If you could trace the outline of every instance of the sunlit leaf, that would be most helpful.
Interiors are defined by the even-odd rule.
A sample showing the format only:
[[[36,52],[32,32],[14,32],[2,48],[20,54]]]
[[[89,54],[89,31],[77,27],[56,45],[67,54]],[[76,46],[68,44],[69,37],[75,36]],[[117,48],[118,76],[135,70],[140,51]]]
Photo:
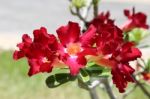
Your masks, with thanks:
[[[133,42],[138,43],[142,40],[148,35],[150,34],[150,32],[148,30],[140,28],[136,28],[132,30],[133,31],[128,32],[128,37],[129,41],[135,41]]]
[[[85,69],[81,69],[80,72],[79,78],[80,77],[82,78],[80,79],[84,82],[88,82],[90,79],[90,77],[88,73]]]

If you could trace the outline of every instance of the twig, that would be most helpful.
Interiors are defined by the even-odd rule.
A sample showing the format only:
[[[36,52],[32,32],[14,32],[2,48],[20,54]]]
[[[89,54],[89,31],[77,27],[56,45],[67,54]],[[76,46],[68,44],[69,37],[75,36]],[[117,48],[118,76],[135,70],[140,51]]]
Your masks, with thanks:
[[[92,0],[86,0],[86,6],[82,8],[82,14],[81,14],[84,19],[87,20],[87,19],[89,12],[90,9],[92,5]],[[80,22],[81,26],[81,28],[82,30],[85,26],[86,28],[87,22],[80,21],[82,22]]]
[[[97,17],[98,15],[98,0],[93,0],[93,11],[94,17]]]
[[[76,9],[77,15],[80,19],[81,20],[85,23],[87,23],[86,19],[82,16],[79,9],[77,7]]]
[[[136,82],[137,86],[141,87],[140,88],[147,97],[150,98],[150,94],[147,90],[143,85],[143,84],[138,81],[134,75],[133,76]]]
[[[80,12],[79,8],[75,8],[75,10],[74,12],[72,6],[70,6],[70,11],[72,15],[76,16],[82,21],[85,23],[87,23],[86,19],[83,17],[82,16]]]
[[[86,5],[84,7],[80,8],[75,7],[72,5],[70,6],[70,10],[71,14],[78,17],[81,21],[80,20],[81,31],[83,29],[88,22],[87,21],[88,14],[90,9],[92,5],[92,0],[86,0]],[[70,2],[73,0],[69,0]]]

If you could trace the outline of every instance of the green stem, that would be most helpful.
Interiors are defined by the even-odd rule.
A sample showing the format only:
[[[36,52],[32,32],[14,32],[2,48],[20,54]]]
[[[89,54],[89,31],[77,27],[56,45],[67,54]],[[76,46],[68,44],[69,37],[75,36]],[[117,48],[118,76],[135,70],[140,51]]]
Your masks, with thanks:
[[[98,15],[98,4],[99,0],[93,0],[93,11],[94,17],[97,17]]]

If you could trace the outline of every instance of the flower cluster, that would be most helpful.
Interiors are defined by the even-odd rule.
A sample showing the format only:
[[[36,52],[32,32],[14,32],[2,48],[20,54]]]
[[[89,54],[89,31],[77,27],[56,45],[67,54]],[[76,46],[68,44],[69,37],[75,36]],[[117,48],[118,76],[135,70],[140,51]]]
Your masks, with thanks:
[[[51,72],[52,68],[57,67],[63,67],[67,65],[70,69],[70,73],[73,75],[77,75],[79,72],[80,68],[83,68],[86,64],[87,62],[85,58],[86,55],[94,55],[96,54],[96,50],[92,47],[92,45],[94,42],[94,37],[96,30],[94,26],[90,26],[88,30],[83,34],[80,33],[80,28],[78,24],[79,23],[69,22],[67,26],[63,26],[58,29],[57,28],[57,33],[59,40],[52,34],[48,34],[46,28],[42,27],[38,30],[35,30],[33,31],[34,37],[33,41],[27,34],[24,34],[22,38],[22,42],[17,45],[19,49],[15,51],[13,56],[15,60],[22,58],[22,57],[26,57],[28,60],[29,66],[30,64],[29,76],[36,74],[40,72]]]
[[[37,30],[33,31],[34,38],[33,39],[25,33],[22,38],[22,42],[17,45],[19,49],[15,51],[13,56],[15,60],[25,57],[27,58],[30,68],[29,72],[29,76],[42,72],[51,72],[53,68],[60,67],[60,68],[69,66],[68,67],[70,70],[70,74],[73,76],[77,75],[80,71],[80,69],[86,67],[87,63],[91,61],[100,66],[104,66],[110,68],[112,76],[113,82],[119,90],[120,92],[124,92],[128,82],[134,82],[132,75],[135,70],[130,66],[129,62],[135,60],[140,57],[141,57],[141,53],[139,49],[135,47],[133,42],[124,41],[123,34],[124,31],[129,31],[131,28],[138,27],[148,28],[148,25],[146,25],[146,17],[144,14],[140,13],[135,14],[134,11],[131,16],[127,9],[124,14],[129,17],[130,22],[127,24],[121,29],[115,25],[114,20],[110,19],[110,15],[109,12],[105,13],[102,13],[98,16],[88,23],[86,32],[82,32],[78,23],[73,22],[69,22],[66,26],[62,26],[57,29],[57,37],[54,35],[47,32],[46,28],[43,27]],[[136,20],[140,17],[142,17],[142,20]]]
[[[120,29],[115,25],[113,20],[109,19],[109,12],[105,13],[107,14],[102,13],[96,18],[89,23],[92,24],[97,28],[97,37],[96,41],[97,49],[98,56],[95,59],[97,64],[101,65],[102,66],[107,66],[111,68],[112,69],[111,73],[112,73],[114,85],[115,83],[117,88],[118,87],[120,92],[124,92],[125,91],[124,88],[126,88],[127,84],[127,82],[134,82],[134,80],[132,77],[134,70],[129,64],[130,61],[134,60],[139,57],[141,57],[141,53],[138,48],[135,48],[133,43],[131,42],[124,42],[123,37],[123,31]]]

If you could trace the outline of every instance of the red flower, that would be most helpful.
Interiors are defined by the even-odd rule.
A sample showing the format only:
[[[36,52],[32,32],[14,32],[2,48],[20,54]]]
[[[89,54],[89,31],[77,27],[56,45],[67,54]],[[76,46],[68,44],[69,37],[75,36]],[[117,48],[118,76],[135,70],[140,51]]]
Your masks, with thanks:
[[[143,13],[141,12],[135,13],[135,9],[133,7],[133,10],[132,15],[129,10],[124,10],[124,14],[128,19],[128,21],[121,27],[124,32],[127,32],[135,28],[143,28],[148,29],[149,27],[146,22],[147,20],[147,16]]]
[[[42,27],[42,28],[38,30],[34,30],[33,35],[34,33],[34,38],[32,42],[32,39],[26,34],[25,33],[22,37],[22,42],[17,45],[19,49],[14,52],[13,58],[17,60],[18,59],[23,58],[21,57],[26,57],[28,60],[29,66],[30,64],[29,76],[31,76],[40,72],[51,72],[51,71],[53,67],[52,65],[55,59],[56,55],[57,46],[57,42],[55,36],[47,33],[47,32],[46,28]]]
[[[150,73],[147,72],[143,72],[142,74],[145,81],[148,81],[150,84]]]
[[[120,92],[124,92],[128,82],[134,82],[134,80],[132,77],[134,70],[129,64],[129,62],[134,60],[141,56],[141,52],[136,48],[134,48],[134,44],[129,42],[125,43],[124,44],[123,37],[123,33],[121,29],[114,25],[113,20],[112,22],[108,22],[108,17],[99,17],[93,20],[97,20],[98,21],[93,21],[89,23],[92,24],[97,28],[97,30],[96,45],[99,56],[93,57],[92,58],[95,62],[101,66],[106,66],[110,68],[111,68],[111,70],[113,82],[119,90]]]
[[[101,66],[105,66],[111,68],[112,72],[111,70],[112,75],[113,83],[117,85],[116,86],[119,90],[120,92],[124,92],[128,82],[134,82],[134,79],[132,77],[133,72],[135,71],[129,64],[129,62],[138,58],[141,57],[141,53],[138,49],[133,47],[131,43],[126,43],[122,45],[119,47],[118,45],[118,47],[113,53],[105,55],[101,55],[97,58],[96,56],[95,60],[96,58],[95,62]]]
[[[89,55],[97,53],[96,52],[96,50],[92,47],[94,40],[96,29],[92,26],[90,26],[88,30],[83,34],[80,34],[80,28],[78,24],[73,22],[69,22],[67,26],[63,26],[58,29],[57,32],[59,40],[60,40],[59,51],[62,61],[69,66],[71,74],[73,75],[77,75],[79,71],[79,69],[84,67],[85,66],[87,62],[86,63],[85,55]]]
[[[99,53],[101,53],[105,55],[105,54],[109,54],[113,52],[113,50],[115,50],[120,43],[123,42],[123,36],[122,32],[118,27],[114,25],[114,21],[109,18],[110,15],[109,12],[105,13],[105,15],[102,11],[99,16],[95,18],[90,22],[89,23],[90,26],[91,24],[95,26],[97,30],[96,34],[97,32],[96,42],[98,49]]]
[[[114,22],[111,18],[110,20],[110,15],[109,11],[105,13],[103,12],[101,12],[98,16],[88,23],[88,26],[92,24],[99,30],[99,28],[100,28],[105,24],[113,24]]]
[[[113,63],[112,67],[113,65],[112,69],[113,81],[115,85],[116,83],[116,87],[118,87],[120,92],[124,92],[128,82],[134,82],[134,78],[133,80],[132,75],[133,74],[135,70],[129,65],[129,62],[134,60],[140,57],[141,57],[141,53],[138,48],[134,48],[132,43],[129,42],[124,44],[119,48],[117,49],[119,50],[115,50],[117,51],[113,53],[111,58],[109,59],[112,61],[114,61],[115,65]]]

